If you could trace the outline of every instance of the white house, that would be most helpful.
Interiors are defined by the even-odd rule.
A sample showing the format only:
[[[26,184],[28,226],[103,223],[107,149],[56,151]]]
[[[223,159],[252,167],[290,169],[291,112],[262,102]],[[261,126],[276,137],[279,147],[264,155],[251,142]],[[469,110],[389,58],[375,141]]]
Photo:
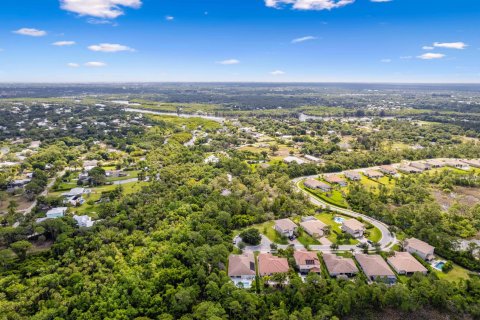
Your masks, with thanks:
[[[94,222],[95,221],[92,221],[91,217],[90,217],[86,215],[79,216],[74,214],[73,219],[76,220],[79,226],[80,227],[84,227],[89,228],[93,226]]]

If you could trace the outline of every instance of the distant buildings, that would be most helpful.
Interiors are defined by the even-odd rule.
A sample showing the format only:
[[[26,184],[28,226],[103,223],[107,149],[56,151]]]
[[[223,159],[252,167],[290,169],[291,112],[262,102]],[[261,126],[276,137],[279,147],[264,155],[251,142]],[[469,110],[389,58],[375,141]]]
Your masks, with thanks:
[[[207,157],[204,161],[204,163],[209,164],[215,164],[219,162],[220,160],[219,158],[214,155],[211,155]]]
[[[355,171],[348,171],[344,173],[345,177],[352,181],[360,181],[361,179],[361,174]]]
[[[379,170],[385,174],[390,175],[395,175],[397,174],[397,170],[393,167],[388,165],[382,165],[384,166],[380,166]]]
[[[314,189],[319,189],[323,191],[324,192],[328,192],[332,190],[331,186],[323,182],[319,181],[315,179],[309,179],[305,180],[304,184],[307,188]]]
[[[305,164],[306,162],[306,161],[300,158],[293,156],[288,156],[283,159],[284,163],[291,164],[289,163],[294,163],[294,162],[300,165]]]
[[[94,222],[95,221],[92,221],[91,217],[90,217],[86,215],[78,216],[79,215],[74,215],[73,218],[77,223],[79,226],[80,227],[84,227],[89,228],[93,226]]]
[[[347,186],[347,184],[346,180],[343,179],[336,175],[328,175],[324,178],[328,183],[333,184],[337,184],[343,187]]]
[[[365,173],[366,176],[371,179],[378,179],[383,177],[385,175],[380,172],[376,170],[367,170]]]

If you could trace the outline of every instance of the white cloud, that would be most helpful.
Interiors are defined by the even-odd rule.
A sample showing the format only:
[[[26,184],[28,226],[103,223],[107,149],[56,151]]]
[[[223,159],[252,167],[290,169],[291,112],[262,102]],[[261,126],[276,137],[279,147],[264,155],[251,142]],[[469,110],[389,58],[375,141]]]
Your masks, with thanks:
[[[309,41],[317,39],[316,37],[312,36],[307,36],[298,38],[292,40],[291,43],[295,44],[297,43],[306,42],[304,41]]]
[[[59,41],[52,43],[52,45],[57,46],[69,46],[74,45],[77,43],[74,41]]]
[[[302,10],[329,10],[342,7],[351,4],[355,3],[355,0],[265,0],[265,4],[267,7],[280,8],[286,5],[290,5],[293,9]]]
[[[41,37],[47,35],[47,32],[45,31],[32,28],[21,28],[21,29],[14,31],[13,32],[17,34],[22,35],[36,37]]]
[[[91,16],[99,18],[114,19],[124,14],[123,7],[136,8],[140,8],[142,4],[141,0],[60,0],[60,4],[62,9],[68,11],[76,13],[82,16]]]
[[[384,59],[379,60],[383,63],[388,63],[392,62],[392,60],[387,58],[385,59]]]
[[[240,62],[239,60],[235,59],[229,59],[225,60],[216,62],[219,64],[226,65],[232,65],[239,64]]]
[[[423,46],[422,49],[425,50],[432,50],[435,48],[431,46]]]
[[[77,63],[68,63],[67,66],[73,68],[77,68],[81,66]]]
[[[118,44],[102,43],[97,45],[92,45],[88,47],[89,50],[99,52],[108,52],[113,53],[111,52],[131,51],[135,51],[135,50],[127,46]]]
[[[271,72],[270,73],[270,74],[276,76],[280,75],[284,75],[285,73],[285,72],[280,70],[276,70]]]
[[[419,59],[428,60],[437,59],[441,59],[445,57],[445,55],[444,54],[436,53],[426,53],[419,56],[418,57]]]
[[[106,65],[106,63],[102,62],[92,61],[94,62],[89,62],[85,63],[85,66],[88,67],[105,67]]]
[[[175,18],[172,16],[167,16],[164,18],[168,21],[173,21]]]
[[[468,45],[463,42],[459,42],[443,43],[436,42],[432,45],[435,47],[441,48],[456,49],[461,50],[465,49]]]

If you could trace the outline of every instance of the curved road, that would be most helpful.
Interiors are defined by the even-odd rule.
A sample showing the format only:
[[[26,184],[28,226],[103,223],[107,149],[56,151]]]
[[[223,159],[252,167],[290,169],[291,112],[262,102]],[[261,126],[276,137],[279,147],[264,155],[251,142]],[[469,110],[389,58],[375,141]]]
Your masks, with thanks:
[[[292,180],[298,190],[308,196],[309,199],[313,204],[323,208],[328,208],[332,211],[355,218],[360,217],[365,221],[369,222],[380,230],[382,234],[382,238],[379,242],[382,250],[386,250],[390,248],[398,242],[394,234],[391,233],[388,226],[382,222],[370,217],[360,213],[351,210],[338,207],[328,203],[312,195],[299,187],[299,183],[304,180],[310,178],[315,178],[319,176],[317,174],[313,176],[306,176],[297,178]],[[309,246],[313,250],[326,251],[330,251],[330,246],[319,245],[321,246]],[[360,249],[353,245],[341,245],[338,250],[349,250],[353,249],[355,250]]]

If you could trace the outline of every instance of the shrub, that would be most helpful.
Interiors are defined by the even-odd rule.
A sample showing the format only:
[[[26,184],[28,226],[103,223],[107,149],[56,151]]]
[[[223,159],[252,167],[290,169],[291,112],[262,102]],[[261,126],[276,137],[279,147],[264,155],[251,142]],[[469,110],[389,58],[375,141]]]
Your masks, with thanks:
[[[240,234],[240,236],[245,243],[252,245],[256,245],[260,244],[261,238],[260,233],[257,229],[253,228],[251,228],[244,231]]]

